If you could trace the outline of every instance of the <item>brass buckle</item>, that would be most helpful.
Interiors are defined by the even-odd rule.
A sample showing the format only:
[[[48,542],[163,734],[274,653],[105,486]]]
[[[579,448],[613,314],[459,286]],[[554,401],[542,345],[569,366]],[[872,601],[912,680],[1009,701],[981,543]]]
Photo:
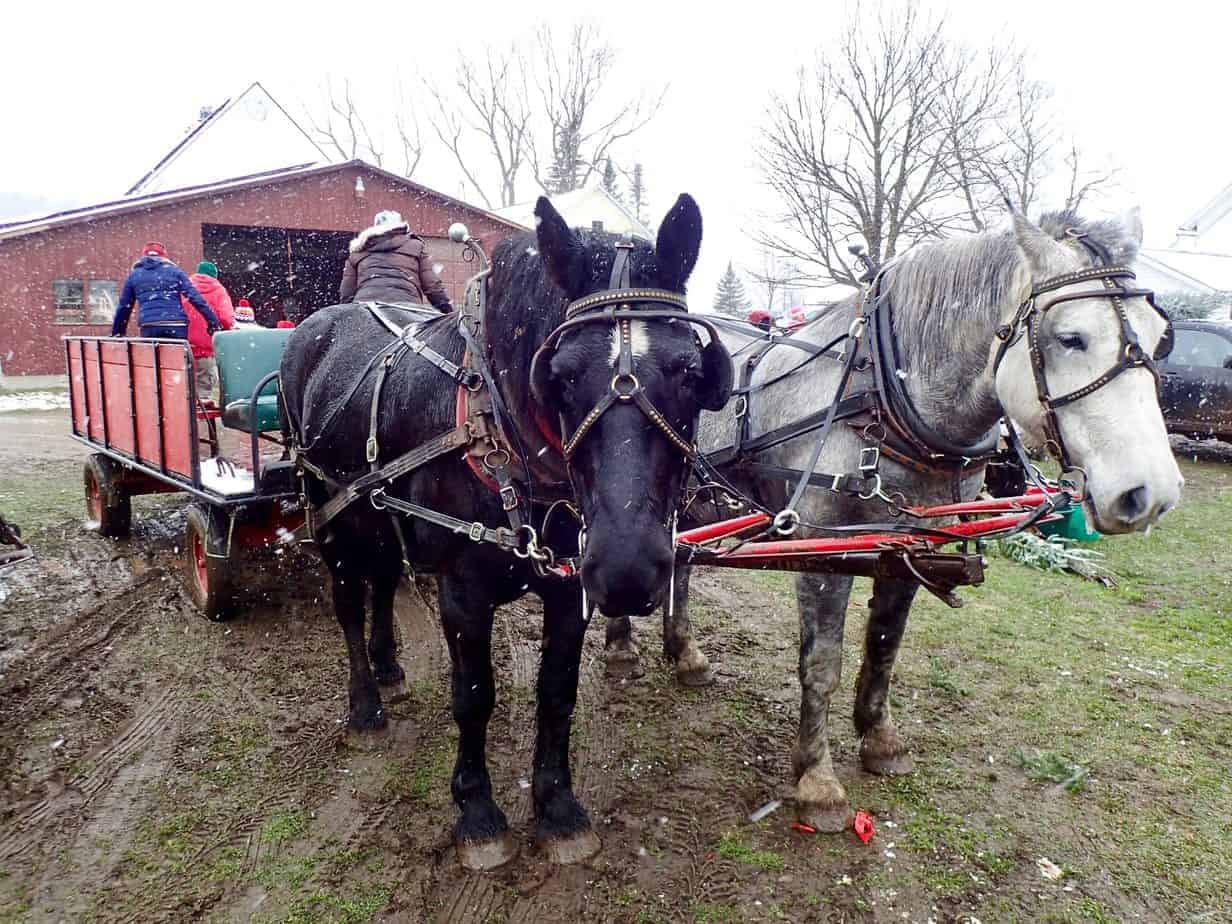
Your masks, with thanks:
[[[517,508],[519,503],[517,494],[513,485],[507,485],[499,489],[502,502],[504,511],[511,511]]]
[[[879,465],[880,449],[876,446],[861,447],[858,467],[861,472],[876,472]]]

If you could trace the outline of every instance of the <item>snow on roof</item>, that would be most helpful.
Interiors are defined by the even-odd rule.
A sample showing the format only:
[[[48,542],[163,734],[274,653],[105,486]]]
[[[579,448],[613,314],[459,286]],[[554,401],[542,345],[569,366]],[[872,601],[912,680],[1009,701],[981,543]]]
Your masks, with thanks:
[[[1185,219],[1179,226],[1178,230],[1183,233],[1202,235],[1227,215],[1232,209],[1232,185],[1229,185],[1201,208]]]
[[[503,225],[524,229],[508,218],[454,198],[360,160],[360,159],[334,164],[301,164],[194,186],[126,198],[19,220],[0,223],[0,241],[76,223],[155,207],[223,192],[269,184],[273,181],[320,175],[353,167],[358,167],[444,201],[456,204],[469,212],[480,214]]]
[[[590,228],[595,221],[602,221],[604,230],[619,234],[630,234],[652,241],[655,236],[648,226],[639,220],[623,205],[599,185],[550,196],[549,201],[571,227],[580,228]],[[535,227],[534,209],[537,199],[495,210],[497,215],[528,228]]]
[[[1178,289],[1202,292],[1219,291],[1232,291],[1232,254],[1202,253],[1171,249],[1144,248],[1139,254],[1137,264],[1142,282],[1160,291],[1166,291],[1165,285],[1171,285],[1173,289]]]
[[[254,82],[238,96],[228,100],[200,121],[150,170],[127,191],[126,195],[142,195],[189,187],[233,177],[251,175],[293,164],[329,164],[330,158],[259,82]]]

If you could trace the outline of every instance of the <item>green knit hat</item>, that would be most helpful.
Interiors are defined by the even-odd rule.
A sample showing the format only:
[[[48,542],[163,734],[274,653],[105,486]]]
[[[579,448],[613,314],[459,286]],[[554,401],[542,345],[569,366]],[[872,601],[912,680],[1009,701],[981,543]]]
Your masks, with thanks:
[[[207,261],[201,261],[197,266],[196,273],[206,275],[214,278],[218,278],[218,268],[213,262]]]

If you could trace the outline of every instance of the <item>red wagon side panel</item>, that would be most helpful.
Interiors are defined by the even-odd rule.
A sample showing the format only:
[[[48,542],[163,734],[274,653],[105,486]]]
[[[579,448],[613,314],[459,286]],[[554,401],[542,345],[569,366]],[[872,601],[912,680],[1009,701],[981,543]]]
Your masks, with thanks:
[[[195,415],[191,403],[192,369],[188,343],[157,343],[141,339],[71,338],[66,349],[73,409],[73,433],[105,449],[193,483],[196,462]]]

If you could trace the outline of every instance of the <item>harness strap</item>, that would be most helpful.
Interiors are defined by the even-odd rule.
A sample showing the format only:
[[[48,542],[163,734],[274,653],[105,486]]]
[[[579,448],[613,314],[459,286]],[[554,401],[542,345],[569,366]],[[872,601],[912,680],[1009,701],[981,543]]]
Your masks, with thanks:
[[[392,461],[345,485],[338,485],[340,490],[318,509],[313,528],[320,529],[345,509],[365,494],[397,479],[439,457],[469,444],[472,438],[471,429],[466,423],[423,443]],[[335,480],[327,477],[321,469],[301,456],[297,461],[307,470],[327,483],[339,484]]]
[[[522,548],[518,530],[501,527],[491,528],[478,521],[466,521],[399,498],[388,496],[383,489],[377,489],[369,495],[373,507],[379,510],[387,509],[420,519],[458,534],[466,535],[474,541],[494,544],[506,550],[521,552]]]
[[[744,443],[742,447],[733,446],[706,454],[707,460],[713,465],[722,467],[735,463],[740,458],[767,450],[800,436],[806,435],[823,426],[831,408],[835,408],[835,420],[847,419],[876,408],[876,395],[872,392],[863,392],[848,397],[829,407],[810,414],[800,420],[766,432]]]

